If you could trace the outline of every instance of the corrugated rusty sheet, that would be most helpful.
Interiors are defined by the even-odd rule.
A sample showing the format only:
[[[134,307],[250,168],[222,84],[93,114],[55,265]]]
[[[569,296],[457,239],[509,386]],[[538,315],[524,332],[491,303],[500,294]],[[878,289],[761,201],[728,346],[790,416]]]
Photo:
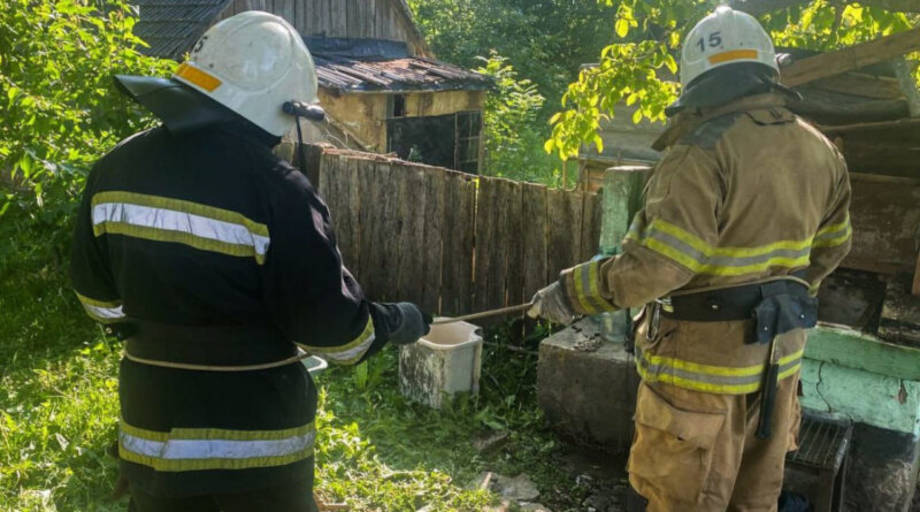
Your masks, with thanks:
[[[318,54],[314,56],[320,86],[340,90],[345,92],[356,91],[462,90],[480,90],[490,88],[492,81],[486,76],[448,64],[425,58],[405,58],[381,60],[359,60],[339,55],[328,55]]]

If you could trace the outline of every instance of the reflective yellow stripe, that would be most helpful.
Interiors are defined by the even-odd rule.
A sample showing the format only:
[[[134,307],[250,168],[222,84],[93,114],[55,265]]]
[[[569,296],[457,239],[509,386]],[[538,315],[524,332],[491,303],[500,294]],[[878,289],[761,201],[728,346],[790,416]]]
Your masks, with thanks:
[[[586,277],[590,277],[590,274],[586,276],[584,270],[585,265],[580,265],[574,268],[572,277],[574,281],[575,297],[582,310],[588,314],[594,314],[597,312],[587,297],[584,284]]]
[[[749,376],[762,374],[763,369],[763,364],[745,367],[733,367],[709,365],[701,364],[668,357],[647,354],[643,353],[643,357],[652,364],[683,369],[688,371],[707,375],[722,376]],[[803,357],[804,349],[796,352],[779,359],[778,364],[782,366]]]
[[[175,75],[182,78],[191,83],[209,92],[211,92],[221,85],[221,80],[214,76],[202,70],[187,63],[183,63],[178,68]]]
[[[120,429],[124,432],[145,439],[155,441],[166,441],[170,439],[183,439],[187,440],[202,439],[220,439],[248,441],[253,440],[279,440],[312,432],[316,427],[312,424],[308,424],[298,427],[279,430],[236,430],[209,428],[175,428],[167,432],[143,429],[129,424],[122,419],[120,423]]]
[[[333,364],[346,365],[353,364],[360,360],[371,346],[375,339],[375,332],[372,318],[368,314],[368,319],[364,329],[357,337],[345,345],[329,347],[318,346],[300,345],[306,351],[317,355],[321,355]]]
[[[852,227],[848,216],[843,222],[823,228],[817,233],[813,247],[816,248],[827,248],[842,245],[848,241],[852,235]]]
[[[94,194],[91,201],[93,207],[103,203],[124,203],[173,210],[209,218],[230,223],[243,225],[253,234],[268,237],[269,233],[267,225],[253,221],[242,214],[232,210],[224,209],[190,201],[159,196],[121,191],[107,191]]]
[[[77,296],[81,303],[97,307],[104,308],[116,308],[122,305],[122,302],[118,300],[114,301],[102,301],[95,299],[90,298],[83,295],[75,291],[76,296]]]
[[[123,310],[123,306],[121,301],[103,301],[87,297],[75,291],[77,297],[87,314],[94,320],[105,324],[118,322],[124,320],[126,316]]]
[[[95,194],[92,199],[93,230],[95,235],[115,234],[162,242],[180,243],[197,249],[240,257],[253,257],[259,265],[264,264],[270,241],[268,226],[256,222],[237,212],[184,200],[122,191],[109,191]]]
[[[313,455],[316,431],[312,424],[290,429],[245,431],[240,430],[179,428],[166,432],[151,431],[132,426],[122,421],[119,434],[119,456],[127,461],[148,466],[157,471],[171,472],[209,470],[235,470],[286,465],[305,459]]]
[[[200,250],[221,253],[226,255],[242,257],[254,257],[259,265],[264,264],[265,259],[263,255],[254,252],[250,246],[244,246],[203,238],[187,233],[175,231],[167,231],[159,229],[114,222],[105,222],[94,227],[97,236],[104,234],[115,234],[155,241],[181,243]]]
[[[816,237],[817,238],[829,233],[841,230],[845,228],[849,228],[851,224],[849,214],[847,214],[844,221],[837,224],[827,226],[821,229],[817,232]]]
[[[762,246],[750,247],[716,247],[708,244],[703,240],[675,225],[656,218],[650,225],[650,230],[656,229],[669,234],[687,243],[708,256],[747,257],[764,255],[779,250],[803,250],[811,245],[813,238],[809,237],[803,240],[784,240]]]
[[[712,65],[721,63],[747,59],[757,59],[758,54],[757,50],[751,49],[741,49],[739,50],[734,50],[720,53],[709,57],[708,60]]]
[[[611,311],[616,308],[611,307],[608,301],[601,296],[599,289],[600,275],[599,277],[601,261],[595,261],[590,263],[588,279],[590,284],[589,288],[590,292],[589,299],[593,301],[597,306],[597,309],[601,311]]]
[[[667,257],[697,273],[722,276],[736,276],[764,272],[773,267],[797,268],[807,266],[810,262],[810,252],[813,240],[812,236],[803,240],[783,240],[761,246],[751,247],[715,247],[696,236],[672,224],[656,218],[647,228],[637,235],[638,229],[630,231],[626,238]]]
[[[731,367],[707,365],[661,356],[652,356],[639,352],[636,359],[638,373],[647,382],[663,382],[687,389],[722,394],[742,394],[754,392],[761,388],[764,365],[741,367]],[[780,368],[779,379],[787,378],[800,369],[804,350],[782,357],[778,362]]]
[[[818,241],[814,244],[813,248],[827,248],[834,247],[842,245],[851,239],[851,232],[848,232],[838,237]]]

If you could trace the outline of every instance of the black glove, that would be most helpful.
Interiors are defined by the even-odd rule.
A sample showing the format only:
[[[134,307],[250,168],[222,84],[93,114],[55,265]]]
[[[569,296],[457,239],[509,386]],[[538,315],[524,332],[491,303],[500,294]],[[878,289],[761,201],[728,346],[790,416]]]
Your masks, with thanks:
[[[387,304],[388,308],[393,311],[398,319],[389,334],[389,342],[398,345],[404,345],[414,343],[423,336],[429,333],[430,329],[430,325],[433,320],[431,316],[423,312],[414,304],[407,302],[401,302],[394,304]]]

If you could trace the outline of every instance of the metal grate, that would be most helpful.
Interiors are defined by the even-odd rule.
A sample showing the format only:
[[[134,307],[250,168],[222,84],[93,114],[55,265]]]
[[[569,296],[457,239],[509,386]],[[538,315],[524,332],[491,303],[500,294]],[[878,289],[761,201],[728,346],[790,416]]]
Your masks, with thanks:
[[[852,435],[852,426],[849,422],[805,414],[800,428],[799,443],[799,450],[791,453],[787,456],[787,462],[835,472],[839,469],[846,454]]]

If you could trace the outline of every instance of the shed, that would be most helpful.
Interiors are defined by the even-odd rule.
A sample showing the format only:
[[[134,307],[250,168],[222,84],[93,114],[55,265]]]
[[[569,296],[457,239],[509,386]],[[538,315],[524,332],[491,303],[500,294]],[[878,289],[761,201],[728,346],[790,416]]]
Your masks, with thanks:
[[[492,83],[487,77],[434,59],[413,19],[406,0],[136,0],[141,13],[134,32],[150,45],[144,52],[156,56],[180,60],[209,27],[220,20],[247,10],[263,10],[284,17],[300,32],[313,56],[317,67],[320,100],[327,112],[327,124],[305,123],[306,135],[311,142],[327,142],[337,146],[382,153],[394,153],[402,158],[474,173],[479,171],[482,152],[480,141],[485,93]]]

